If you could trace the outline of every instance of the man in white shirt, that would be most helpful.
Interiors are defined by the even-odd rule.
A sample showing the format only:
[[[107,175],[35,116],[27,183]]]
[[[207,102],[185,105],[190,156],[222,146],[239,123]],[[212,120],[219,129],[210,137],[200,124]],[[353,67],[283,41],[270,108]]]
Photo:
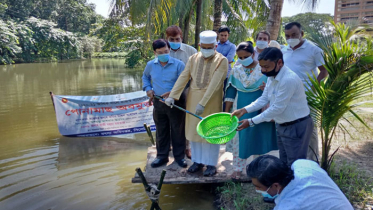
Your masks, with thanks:
[[[260,31],[256,36],[256,41],[255,39],[256,47],[254,48],[255,54],[254,60],[258,60],[258,57],[262,51],[268,47],[270,42],[270,33],[264,30],[262,31]]]
[[[166,38],[170,44],[171,49],[170,52],[170,56],[179,60],[183,62],[185,66],[190,56],[198,52],[197,51],[194,47],[193,47],[186,44],[182,43],[182,31],[179,26],[171,25],[173,26],[169,26],[166,30]],[[188,158],[191,158],[191,154],[190,145],[188,140],[186,140],[186,149],[185,153]],[[181,98],[186,98],[187,93],[189,85],[187,85],[187,87],[183,94],[184,96]],[[169,93],[163,96],[163,97],[167,98],[169,94]],[[186,106],[185,101],[183,105],[184,107]]]
[[[252,127],[259,123],[274,120],[276,124],[278,146],[281,159],[290,166],[296,159],[305,159],[307,156],[308,145],[313,128],[313,122],[310,116],[310,110],[308,106],[303,84],[299,77],[287,67],[283,64],[283,56],[281,50],[271,47],[264,50],[260,55],[258,59],[260,64],[262,73],[268,77],[267,84],[261,97],[249,105],[231,113],[239,118],[246,113],[250,113],[259,110],[269,103],[270,107],[260,114],[252,118],[238,122],[242,123],[238,128],[239,131],[248,127]]]
[[[247,167],[247,174],[252,180],[257,192],[262,194],[263,197],[273,199],[276,204],[274,210],[343,210],[353,210],[352,205],[338,187],[328,175],[316,162],[308,160],[298,160],[293,163],[291,167],[287,165],[282,161],[276,157],[269,155],[263,155],[252,161]]]
[[[315,76],[319,82],[326,77],[328,73],[324,66],[323,51],[313,43],[305,39],[303,39],[304,33],[300,24],[296,22],[292,22],[285,26],[285,34],[287,41],[289,45],[282,50],[283,52],[284,61],[288,67],[298,75],[301,79],[303,83],[306,87],[310,88],[309,76],[313,77],[315,74]],[[317,160],[316,153],[317,157],[319,153],[318,146],[318,139],[317,128],[315,125],[311,138],[307,158],[313,160]],[[317,69],[321,72],[319,74]]]

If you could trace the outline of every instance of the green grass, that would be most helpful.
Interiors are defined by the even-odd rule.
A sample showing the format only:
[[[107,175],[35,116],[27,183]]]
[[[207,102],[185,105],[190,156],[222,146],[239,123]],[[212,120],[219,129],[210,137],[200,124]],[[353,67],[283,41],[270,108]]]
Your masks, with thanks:
[[[220,194],[220,209],[223,210],[234,210],[232,209],[239,210],[269,210],[274,208],[274,204],[265,203],[264,204],[262,194],[256,193],[255,189],[252,184],[248,183],[241,183],[227,182],[224,186],[217,189]]]
[[[331,165],[330,176],[337,185],[338,185],[341,190],[346,196],[350,202],[360,209],[365,209],[367,204],[372,205],[373,199],[373,179],[367,175],[365,171],[358,170],[355,165],[348,164],[345,162],[337,166],[335,162]]]
[[[92,58],[123,58],[129,53],[125,52],[95,52],[92,56]]]
[[[332,164],[331,169],[330,176],[353,205],[358,209],[366,209],[368,205],[373,205],[373,179],[366,174],[366,172],[357,169],[355,165],[348,164],[345,162],[337,166],[336,164]],[[251,184],[229,182],[217,189],[220,194],[220,210],[229,210],[233,209],[240,210],[265,210],[274,208],[274,204],[264,203],[261,195],[255,192],[255,187]]]

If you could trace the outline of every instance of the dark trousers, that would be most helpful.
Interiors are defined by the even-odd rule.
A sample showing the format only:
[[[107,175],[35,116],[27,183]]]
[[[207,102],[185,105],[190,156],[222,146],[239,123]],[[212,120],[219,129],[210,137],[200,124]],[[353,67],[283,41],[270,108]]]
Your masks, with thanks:
[[[225,101],[224,103],[225,97],[226,87],[228,78],[227,77],[224,81],[223,94],[223,108],[222,112],[225,112]]]
[[[153,100],[154,108],[153,113],[153,117],[156,127],[156,138],[157,158],[168,158],[170,148],[170,144],[172,144],[173,155],[176,160],[183,159],[185,155],[186,144],[185,131],[185,113],[181,111],[176,108],[170,108],[165,104],[155,99]],[[175,104],[184,108],[185,108],[185,99],[183,96],[182,99],[175,102]]]
[[[289,165],[290,167],[292,163],[298,159],[307,159],[307,153],[310,140],[313,130],[314,125],[313,121],[311,117],[308,117],[302,121],[295,123],[291,125],[283,126],[276,123],[277,135],[277,140],[279,151],[280,159]]]

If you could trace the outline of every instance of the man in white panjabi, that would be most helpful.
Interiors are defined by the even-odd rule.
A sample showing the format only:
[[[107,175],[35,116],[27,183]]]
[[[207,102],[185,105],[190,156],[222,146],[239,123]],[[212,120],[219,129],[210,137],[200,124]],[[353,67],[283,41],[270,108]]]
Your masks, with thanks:
[[[175,99],[178,100],[189,80],[191,80],[190,87],[187,97],[187,103],[186,107],[189,111],[194,109],[196,114],[205,117],[214,113],[221,112],[222,108],[223,90],[223,83],[228,70],[228,60],[221,54],[216,52],[217,42],[216,43],[217,34],[213,31],[204,31],[200,33],[200,43],[201,51],[198,53],[191,56],[188,61],[184,70],[179,77],[165,102],[169,107],[173,104]],[[196,133],[196,128],[200,120],[190,115],[186,115],[186,138],[190,141],[193,165],[189,167],[188,172],[193,173],[202,170],[205,165],[207,166],[203,176],[211,176],[215,175],[217,171],[216,168],[219,156],[220,145],[210,144]]]

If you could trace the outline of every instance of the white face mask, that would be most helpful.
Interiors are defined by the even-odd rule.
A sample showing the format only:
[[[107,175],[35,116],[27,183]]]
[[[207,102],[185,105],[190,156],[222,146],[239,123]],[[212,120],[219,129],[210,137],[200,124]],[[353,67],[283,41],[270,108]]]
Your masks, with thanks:
[[[293,48],[299,44],[300,43],[300,39],[299,38],[297,39],[289,39],[288,38],[287,43]]]
[[[268,42],[266,41],[256,41],[256,46],[260,49],[264,49],[268,47]]]
[[[201,52],[204,58],[207,58],[212,56],[212,54],[213,56],[215,52],[215,48],[213,49],[205,49],[201,48]]]

